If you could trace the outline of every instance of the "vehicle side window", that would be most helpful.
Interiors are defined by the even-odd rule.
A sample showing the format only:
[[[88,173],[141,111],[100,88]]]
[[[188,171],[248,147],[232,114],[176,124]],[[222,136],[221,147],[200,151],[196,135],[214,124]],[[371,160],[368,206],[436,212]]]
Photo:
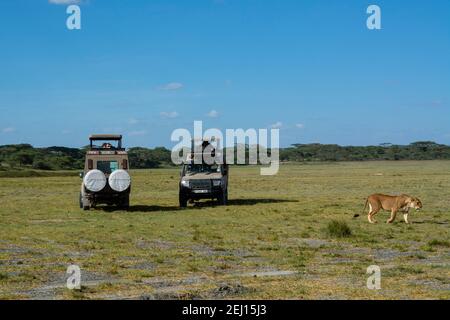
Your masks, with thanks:
[[[122,164],[122,169],[127,170],[128,168],[128,161],[127,159],[123,159]]]
[[[93,168],[93,160],[92,159],[88,159],[88,170],[92,170]]]

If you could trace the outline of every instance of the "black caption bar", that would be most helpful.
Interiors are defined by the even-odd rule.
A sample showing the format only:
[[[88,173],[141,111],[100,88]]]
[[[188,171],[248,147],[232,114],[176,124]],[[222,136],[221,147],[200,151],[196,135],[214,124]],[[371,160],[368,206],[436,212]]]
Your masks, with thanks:
[[[436,312],[449,306],[449,301],[253,301],[243,300],[241,301],[0,301],[0,309],[4,312],[9,312],[17,316],[21,313],[28,314],[32,311],[33,315],[43,314],[63,319],[67,315],[74,316],[78,318],[89,316],[129,319],[136,315],[143,319],[261,319],[297,319],[308,318],[313,314],[314,318],[328,315],[359,319],[366,314],[372,317],[384,317],[390,312],[389,308],[396,309],[401,308],[402,318],[412,315],[417,315],[431,308]]]

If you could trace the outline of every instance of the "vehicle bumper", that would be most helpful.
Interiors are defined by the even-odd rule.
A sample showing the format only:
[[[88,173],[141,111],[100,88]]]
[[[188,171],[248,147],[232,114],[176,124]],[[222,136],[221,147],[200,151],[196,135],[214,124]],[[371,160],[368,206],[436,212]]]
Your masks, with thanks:
[[[195,200],[198,199],[207,199],[216,198],[220,196],[223,192],[221,188],[203,189],[194,189],[184,188],[184,187],[180,189],[180,194],[186,198]]]
[[[131,187],[126,190],[122,192],[116,192],[109,188],[105,188],[105,189],[99,192],[93,193],[95,192],[90,192],[86,190],[85,191],[83,196],[93,202],[97,204],[113,204],[129,195],[131,191]]]

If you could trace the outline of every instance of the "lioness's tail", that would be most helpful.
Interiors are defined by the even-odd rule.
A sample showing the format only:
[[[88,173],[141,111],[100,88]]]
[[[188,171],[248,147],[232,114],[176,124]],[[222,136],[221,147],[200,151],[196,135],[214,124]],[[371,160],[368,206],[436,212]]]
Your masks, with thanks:
[[[363,215],[364,214],[368,204],[368,199],[367,197],[363,211]],[[360,215],[359,214],[355,214],[354,217],[355,218],[359,217]]]

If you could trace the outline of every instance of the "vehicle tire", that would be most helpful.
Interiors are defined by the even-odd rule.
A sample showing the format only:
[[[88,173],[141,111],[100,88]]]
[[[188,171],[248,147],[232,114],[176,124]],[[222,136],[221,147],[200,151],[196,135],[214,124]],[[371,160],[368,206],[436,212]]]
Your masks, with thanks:
[[[186,208],[187,206],[188,199],[181,193],[179,195],[179,206],[182,208]]]
[[[129,195],[128,195],[126,196],[122,199],[122,200],[119,205],[122,209],[127,210],[129,209],[130,204]]]
[[[219,205],[221,205],[226,206],[228,201],[228,195],[227,191],[221,191],[223,192],[219,195],[218,199]]]
[[[83,197],[81,193],[80,192],[79,202],[80,208],[84,210],[85,211],[91,210],[90,209],[92,205],[90,202],[86,205],[85,204],[83,200]]]

